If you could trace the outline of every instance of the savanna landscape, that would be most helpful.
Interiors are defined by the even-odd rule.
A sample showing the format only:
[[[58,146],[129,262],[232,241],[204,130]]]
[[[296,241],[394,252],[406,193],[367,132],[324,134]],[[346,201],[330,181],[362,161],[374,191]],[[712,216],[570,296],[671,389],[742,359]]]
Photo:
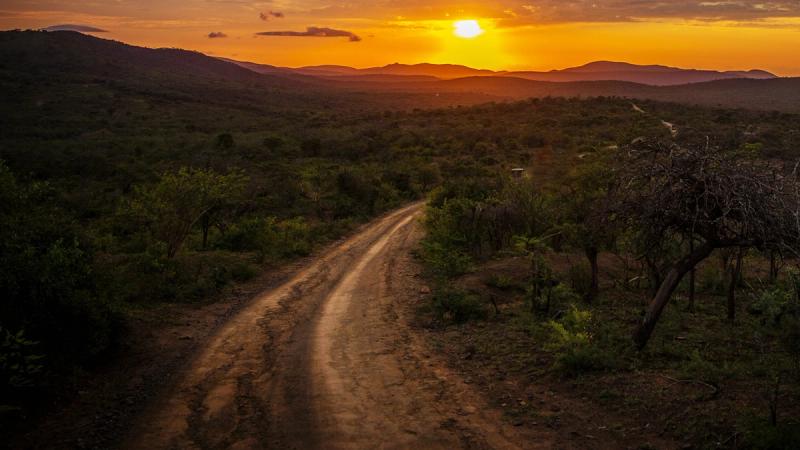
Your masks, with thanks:
[[[795,449],[800,444],[800,67],[785,46],[796,42],[800,9],[792,2],[598,2],[590,8],[582,2],[408,3],[243,2],[164,2],[144,11],[131,2],[71,5],[57,2],[11,2],[0,9],[0,136],[0,448],[251,449]],[[669,36],[680,51],[657,45]]]

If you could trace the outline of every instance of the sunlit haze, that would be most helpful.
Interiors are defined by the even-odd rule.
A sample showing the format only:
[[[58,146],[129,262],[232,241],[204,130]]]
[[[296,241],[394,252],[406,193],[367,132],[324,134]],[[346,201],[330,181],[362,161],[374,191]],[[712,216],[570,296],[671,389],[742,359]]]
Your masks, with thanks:
[[[601,0],[538,1],[514,0],[495,2],[439,0],[330,2],[326,0],[226,1],[198,0],[120,0],[112,2],[54,0],[32,1],[10,0],[0,5],[0,28],[32,29],[65,24],[81,25],[106,30],[97,36],[153,47],[182,47],[220,56],[284,66],[298,66],[334,63],[362,67],[394,63],[455,63],[491,69],[551,69],[568,67],[596,60],[620,60],[641,64],[657,64],[725,70],[758,67],[783,75],[800,75],[800,61],[795,52],[800,46],[800,3],[793,1],[728,1],[724,2]]]

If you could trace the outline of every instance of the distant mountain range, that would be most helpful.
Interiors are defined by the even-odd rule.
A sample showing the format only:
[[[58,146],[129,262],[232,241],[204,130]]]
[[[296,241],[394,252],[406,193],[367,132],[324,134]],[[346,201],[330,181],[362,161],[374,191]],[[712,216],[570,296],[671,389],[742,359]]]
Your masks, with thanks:
[[[290,68],[227,60],[260,73],[292,73],[324,78],[356,80],[360,77],[368,77],[376,81],[400,81],[399,77],[414,77],[418,80],[425,78],[446,80],[478,76],[485,77],[509,77],[526,79],[536,81],[563,82],[588,81],[623,81],[658,86],[665,86],[704,82],[727,79],[774,79],[778,76],[763,70],[735,71],[721,71],[686,69],[657,65],[638,65],[622,62],[599,61],[576,67],[545,72],[525,71],[495,71],[475,69],[466,66],[445,64],[417,64],[413,65],[395,64],[379,67],[360,69],[345,66],[327,65]]]
[[[0,84],[5,87],[0,99],[18,97],[20,87],[36,88],[38,82],[53,89],[63,85],[63,92],[75,93],[87,85],[172,99],[223,103],[253,110],[278,112],[318,105],[323,108],[377,109],[442,107],[550,96],[578,97],[613,96],[715,106],[794,112],[800,112],[800,78],[779,78],[765,71],[723,72],[678,69],[662,66],[638,66],[625,63],[597,62],[574,68],[548,72],[496,72],[455,65],[408,65],[394,64],[380,68],[358,69],[342,66],[321,66],[290,68],[220,59],[192,51],[143,48],[73,32],[0,31]]]

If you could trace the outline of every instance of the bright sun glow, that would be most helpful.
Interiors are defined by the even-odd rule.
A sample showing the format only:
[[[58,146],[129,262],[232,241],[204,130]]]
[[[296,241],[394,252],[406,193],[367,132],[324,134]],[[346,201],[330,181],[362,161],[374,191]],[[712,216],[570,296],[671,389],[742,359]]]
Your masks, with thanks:
[[[456,36],[463,38],[474,38],[484,33],[484,31],[477,20],[463,20],[454,22],[454,32]]]

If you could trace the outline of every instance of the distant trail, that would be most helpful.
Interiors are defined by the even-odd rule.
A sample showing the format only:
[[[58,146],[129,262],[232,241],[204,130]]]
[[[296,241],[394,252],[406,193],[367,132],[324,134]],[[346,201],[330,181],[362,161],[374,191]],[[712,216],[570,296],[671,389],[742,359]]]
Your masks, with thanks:
[[[669,131],[673,138],[677,136],[679,131],[677,127],[672,123],[662,120],[661,121],[662,125],[666,127]],[[647,114],[647,112],[641,108],[636,104],[632,104],[632,108],[636,111],[642,114]]]
[[[421,235],[417,221],[422,209],[419,203],[387,215],[323,255],[282,286],[262,294],[223,327],[158,404],[138,422],[123,447],[133,449],[192,448],[355,449],[381,448],[452,449],[481,449],[550,448],[550,435],[520,437],[519,430],[505,423],[499,412],[485,408],[484,400],[426,350],[425,342],[409,326],[411,307],[418,299],[421,286],[410,252]]]

